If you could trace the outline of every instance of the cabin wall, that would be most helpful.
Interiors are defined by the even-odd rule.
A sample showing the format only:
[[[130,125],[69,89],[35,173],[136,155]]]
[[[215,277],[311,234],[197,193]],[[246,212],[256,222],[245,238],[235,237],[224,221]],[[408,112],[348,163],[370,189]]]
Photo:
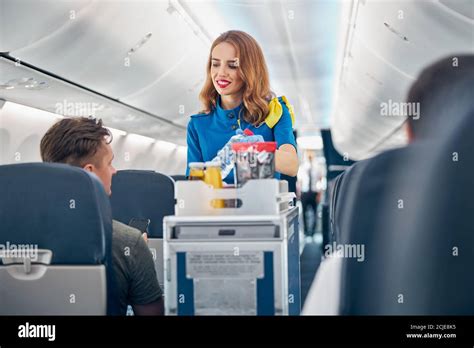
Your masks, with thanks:
[[[0,164],[6,164],[30,162],[41,162],[39,147],[41,139],[50,126],[60,119],[60,115],[9,102],[0,102]],[[184,174],[186,167],[186,147],[174,145],[170,143],[132,134],[126,134],[116,130],[112,130],[114,138],[111,144],[115,155],[113,164],[117,170],[130,169],[152,170],[170,175],[179,174]]]

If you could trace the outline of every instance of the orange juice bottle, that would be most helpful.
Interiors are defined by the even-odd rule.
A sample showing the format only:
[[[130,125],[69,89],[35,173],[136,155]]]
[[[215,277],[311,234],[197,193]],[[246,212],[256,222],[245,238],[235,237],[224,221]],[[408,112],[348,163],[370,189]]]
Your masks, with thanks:
[[[204,173],[205,163],[201,162],[193,162],[189,163],[189,165],[190,170],[189,175],[189,180],[204,180]]]
[[[221,166],[220,162],[216,161],[210,162],[205,162],[206,169],[204,175],[204,182],[209,185],[216,189],[221,189],[223,186],[221,172]],[[224,208],[224,200],[220,199],[213,199],[210,204],[215,208]]]

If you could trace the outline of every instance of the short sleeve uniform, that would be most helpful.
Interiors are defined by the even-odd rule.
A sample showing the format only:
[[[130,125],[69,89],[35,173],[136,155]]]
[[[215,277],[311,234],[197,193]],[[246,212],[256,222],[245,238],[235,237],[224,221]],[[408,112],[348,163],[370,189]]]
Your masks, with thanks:
[[[216,108],[208,114],[200,114],[192,115],[187,130],[187,143],[188,147],[187,160],[187,168],[186,175],[189,175],[189,163],[210,161],[216,156],[218,152],[236,132],[238,128],[251,130],[254,134],[262,136],[265,141],[277,141],[277,148],[284,144],[291,144],[296,148],[296,144],[293,129],[294,117],[290,106],[285,97],[273,98],[269,105],[270,111],[268,116],[262,124],[257,127],[248,123],[241,117],[242,111],[242,104],[234,109],[229,110],[221,109],[219,97]],[[226,183],[233,184],[235,179],[232,171],[224,180]],[[280,178],[280,173],[275,173],[275,178]]]

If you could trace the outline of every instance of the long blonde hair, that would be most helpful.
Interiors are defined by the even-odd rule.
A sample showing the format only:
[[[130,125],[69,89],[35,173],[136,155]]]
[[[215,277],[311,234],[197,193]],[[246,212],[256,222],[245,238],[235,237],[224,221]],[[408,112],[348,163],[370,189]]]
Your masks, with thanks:
[[[220,35],[213,43],[211,47],[206,70],[207,74],[206,80],[200,93],[199,98],[202,104],[204,113],[210,113],[216,106],[218,93],[213,84],[211,73],[211,68],[212,52],[215,47],[222,42],[226,42],[234,46],[237,52],[237,56],[239,60],[238,73],[244,83],[243,88],[243,116],[244,120],[256,126],[260,125],[265,119],[269,110],[268,103],[274,95],[270,89],[269,76],[263,53],[259,45],[255,39],[247,33],[235,30],[231,30]]]

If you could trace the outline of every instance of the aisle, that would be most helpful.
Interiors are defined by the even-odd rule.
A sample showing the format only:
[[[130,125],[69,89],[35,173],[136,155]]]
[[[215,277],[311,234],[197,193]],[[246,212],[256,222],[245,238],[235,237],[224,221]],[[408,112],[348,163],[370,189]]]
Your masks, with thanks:
[[[321,259],[321,243],[318,239],[317,241],[312,240],[306,243],[304,247],[303,252],[300,257],[300,263],[301,285],[301,294],[302,304],[304,304],[306,297],[320,263]]]

